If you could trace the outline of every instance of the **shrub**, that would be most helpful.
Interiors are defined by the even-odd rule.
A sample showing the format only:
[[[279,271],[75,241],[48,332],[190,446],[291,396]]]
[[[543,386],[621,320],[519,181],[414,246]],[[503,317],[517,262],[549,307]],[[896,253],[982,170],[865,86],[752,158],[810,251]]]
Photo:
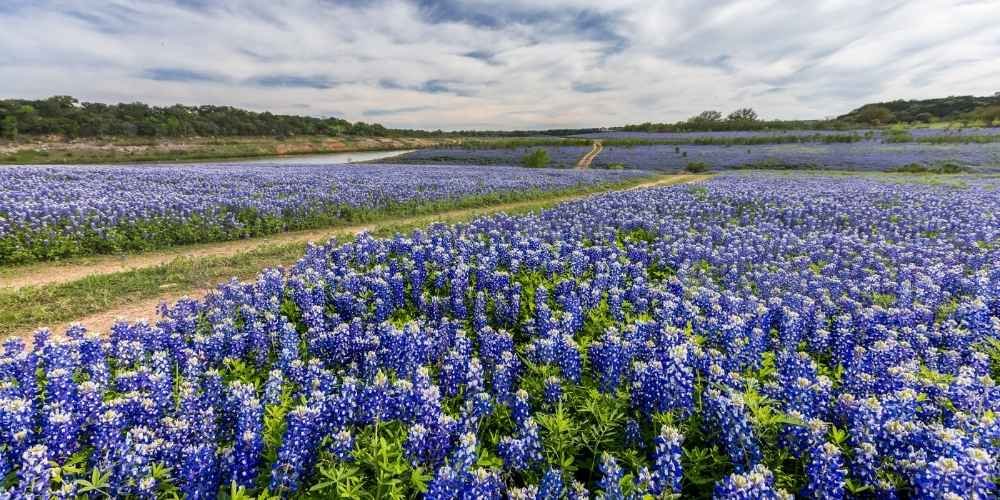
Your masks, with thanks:
[[[532,168],[542,168],[546,166],[550,163],[550,158],[546,150],[538,148],[532,151],[522,158],[522,164],[527,167]]]
[[[685,166],[685,171],[692,173],[700,173],[707,172],[710,167],[706,163],[702,162],[690,162]]]

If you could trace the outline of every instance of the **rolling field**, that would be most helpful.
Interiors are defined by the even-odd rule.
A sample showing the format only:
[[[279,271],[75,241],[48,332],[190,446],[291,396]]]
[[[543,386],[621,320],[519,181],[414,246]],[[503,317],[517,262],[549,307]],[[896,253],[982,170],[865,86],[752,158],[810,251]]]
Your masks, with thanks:
[[[1000,500],[1000,64],[1000,0],[862,2],[522,1],[9,0],[0,4],[0,381],[0,500]]]
[[[939,177],[777,174],[725,173],[701,183],[606,192],[520,215],[504,214],[309,247],[295,264],[263,271],[250,281],[224,283],[202,298],[162,305],[159,321],[117,323],[107,332],[88,332],[84,325],[5,342],[0,364],[0,463],[9,477],[2,486],[28,496],[52,489],[66,495],[233,497],[255,496],[485,498],[615,498],[663,497],[710,498],[854,497],[989,498],[996,496],[1000,394],[1000,223],[996,179],[963,175],[960,185],[915,182]]]
[[[362,221],[381,215],[404,214],[435,203],[438,209],[511,200],[538,192],[551,192],[589,185],[610,184],[649,174],[635,172],[577,171],[542,169],[419,166],[285,165],[204,164],[200,165],[14,167],[0,167],[0,265],[87,255],[142,251],[179,245],[239,239],[294,230],[311,229]]]

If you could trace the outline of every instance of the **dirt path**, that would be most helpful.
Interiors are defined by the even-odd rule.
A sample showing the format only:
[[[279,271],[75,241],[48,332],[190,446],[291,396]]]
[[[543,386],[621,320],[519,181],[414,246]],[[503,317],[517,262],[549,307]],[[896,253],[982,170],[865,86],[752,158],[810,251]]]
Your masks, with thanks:
[[[439,222],[451,223],[504,211],[514,211],[537,205],[537,199],[478,208],[462,209],[410,217],[391,219],[370,224],[311,231],[305,231],[275,235],[271,237],[204,245],[148,254],[90,259],[72,264],[44,264],[18,269],[18,274],[10,279],[13,288],[66,282],[97,274],[105,274],[164,264],[181,257],[211,257],[228,256],[257,249],[264,245],[326,241],[335,236],[345,236],[392,227]],[[61,334],[71,323],[81,323],[91,331],[107,332],[114,323],[120,319],[134,321],[146,319],[152,322],[156,319],[156,307],[163,302],[172,303],[183,297],[203,298],[211,289],[191,290],[164,290],[163,294],[153,298],[131,302],[125,305],[59,324],[48,325],[56,335]],[[627,188],[631,190],[708,180],[712,176],[683,174],[664,176]],[[545,200],[552,204],[570,201],[593,195],[568,195]],[[30,335],[32,330],[14,333],[23,337]],[[7,286],[8,280],[4,278],[3,283]]]
[[[165,264],[179,258],[220,257],[230,256],[265,246],[314,241],[323,243],[335,235],[356,234],[372,229],[370,224],[312,230],[288,232],[263,237],[241,240],[185,246],[139,254],[95,256],[53,263],[42,263],[22,266],[0,271],[0,289],[15,289],[30,286],[39,286],[71,282],[88,276],[115,273]]]
[[[595,140],[592,149],[577,162],[576,168],[580,169],[584,169],[589,168],[593,160],[603,149],[603,143],[599,140]]]

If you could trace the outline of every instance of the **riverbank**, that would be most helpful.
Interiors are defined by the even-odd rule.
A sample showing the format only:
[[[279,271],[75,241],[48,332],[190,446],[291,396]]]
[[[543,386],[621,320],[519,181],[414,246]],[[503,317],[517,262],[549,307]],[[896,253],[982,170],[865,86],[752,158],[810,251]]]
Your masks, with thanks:
[[[165,162],[212,160],[258,159],[354,152],[418,149],[451,145],[461,142],[458,138],[358,137],[299,136],[288,138],[260,137],[200,137],[169,139],[113,138],[64,139],[57,137],[28,137],[0,143],[0,164],[75,164]]]

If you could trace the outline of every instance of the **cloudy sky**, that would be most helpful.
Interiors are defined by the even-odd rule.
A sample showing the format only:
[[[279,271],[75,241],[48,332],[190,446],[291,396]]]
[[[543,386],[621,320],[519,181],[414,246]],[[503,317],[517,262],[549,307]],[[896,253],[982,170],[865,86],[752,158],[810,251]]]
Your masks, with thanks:
[[[110,0],[0,0],[0,97],[36,98],[59,94],[100,102],[142,101],[154,104],[225,104],[257,110],[374,121],[397,127],[444,128],[543,128],[597,126],[681,119],[708,108],[725,111],[750,105],[767,118],[813,118],[841,114],[867,101],[967,94],[990,95],[1000,90],[1000,0],[747,0],[743,1],[605,0],[507,0],[503,1],[411,0]]]

